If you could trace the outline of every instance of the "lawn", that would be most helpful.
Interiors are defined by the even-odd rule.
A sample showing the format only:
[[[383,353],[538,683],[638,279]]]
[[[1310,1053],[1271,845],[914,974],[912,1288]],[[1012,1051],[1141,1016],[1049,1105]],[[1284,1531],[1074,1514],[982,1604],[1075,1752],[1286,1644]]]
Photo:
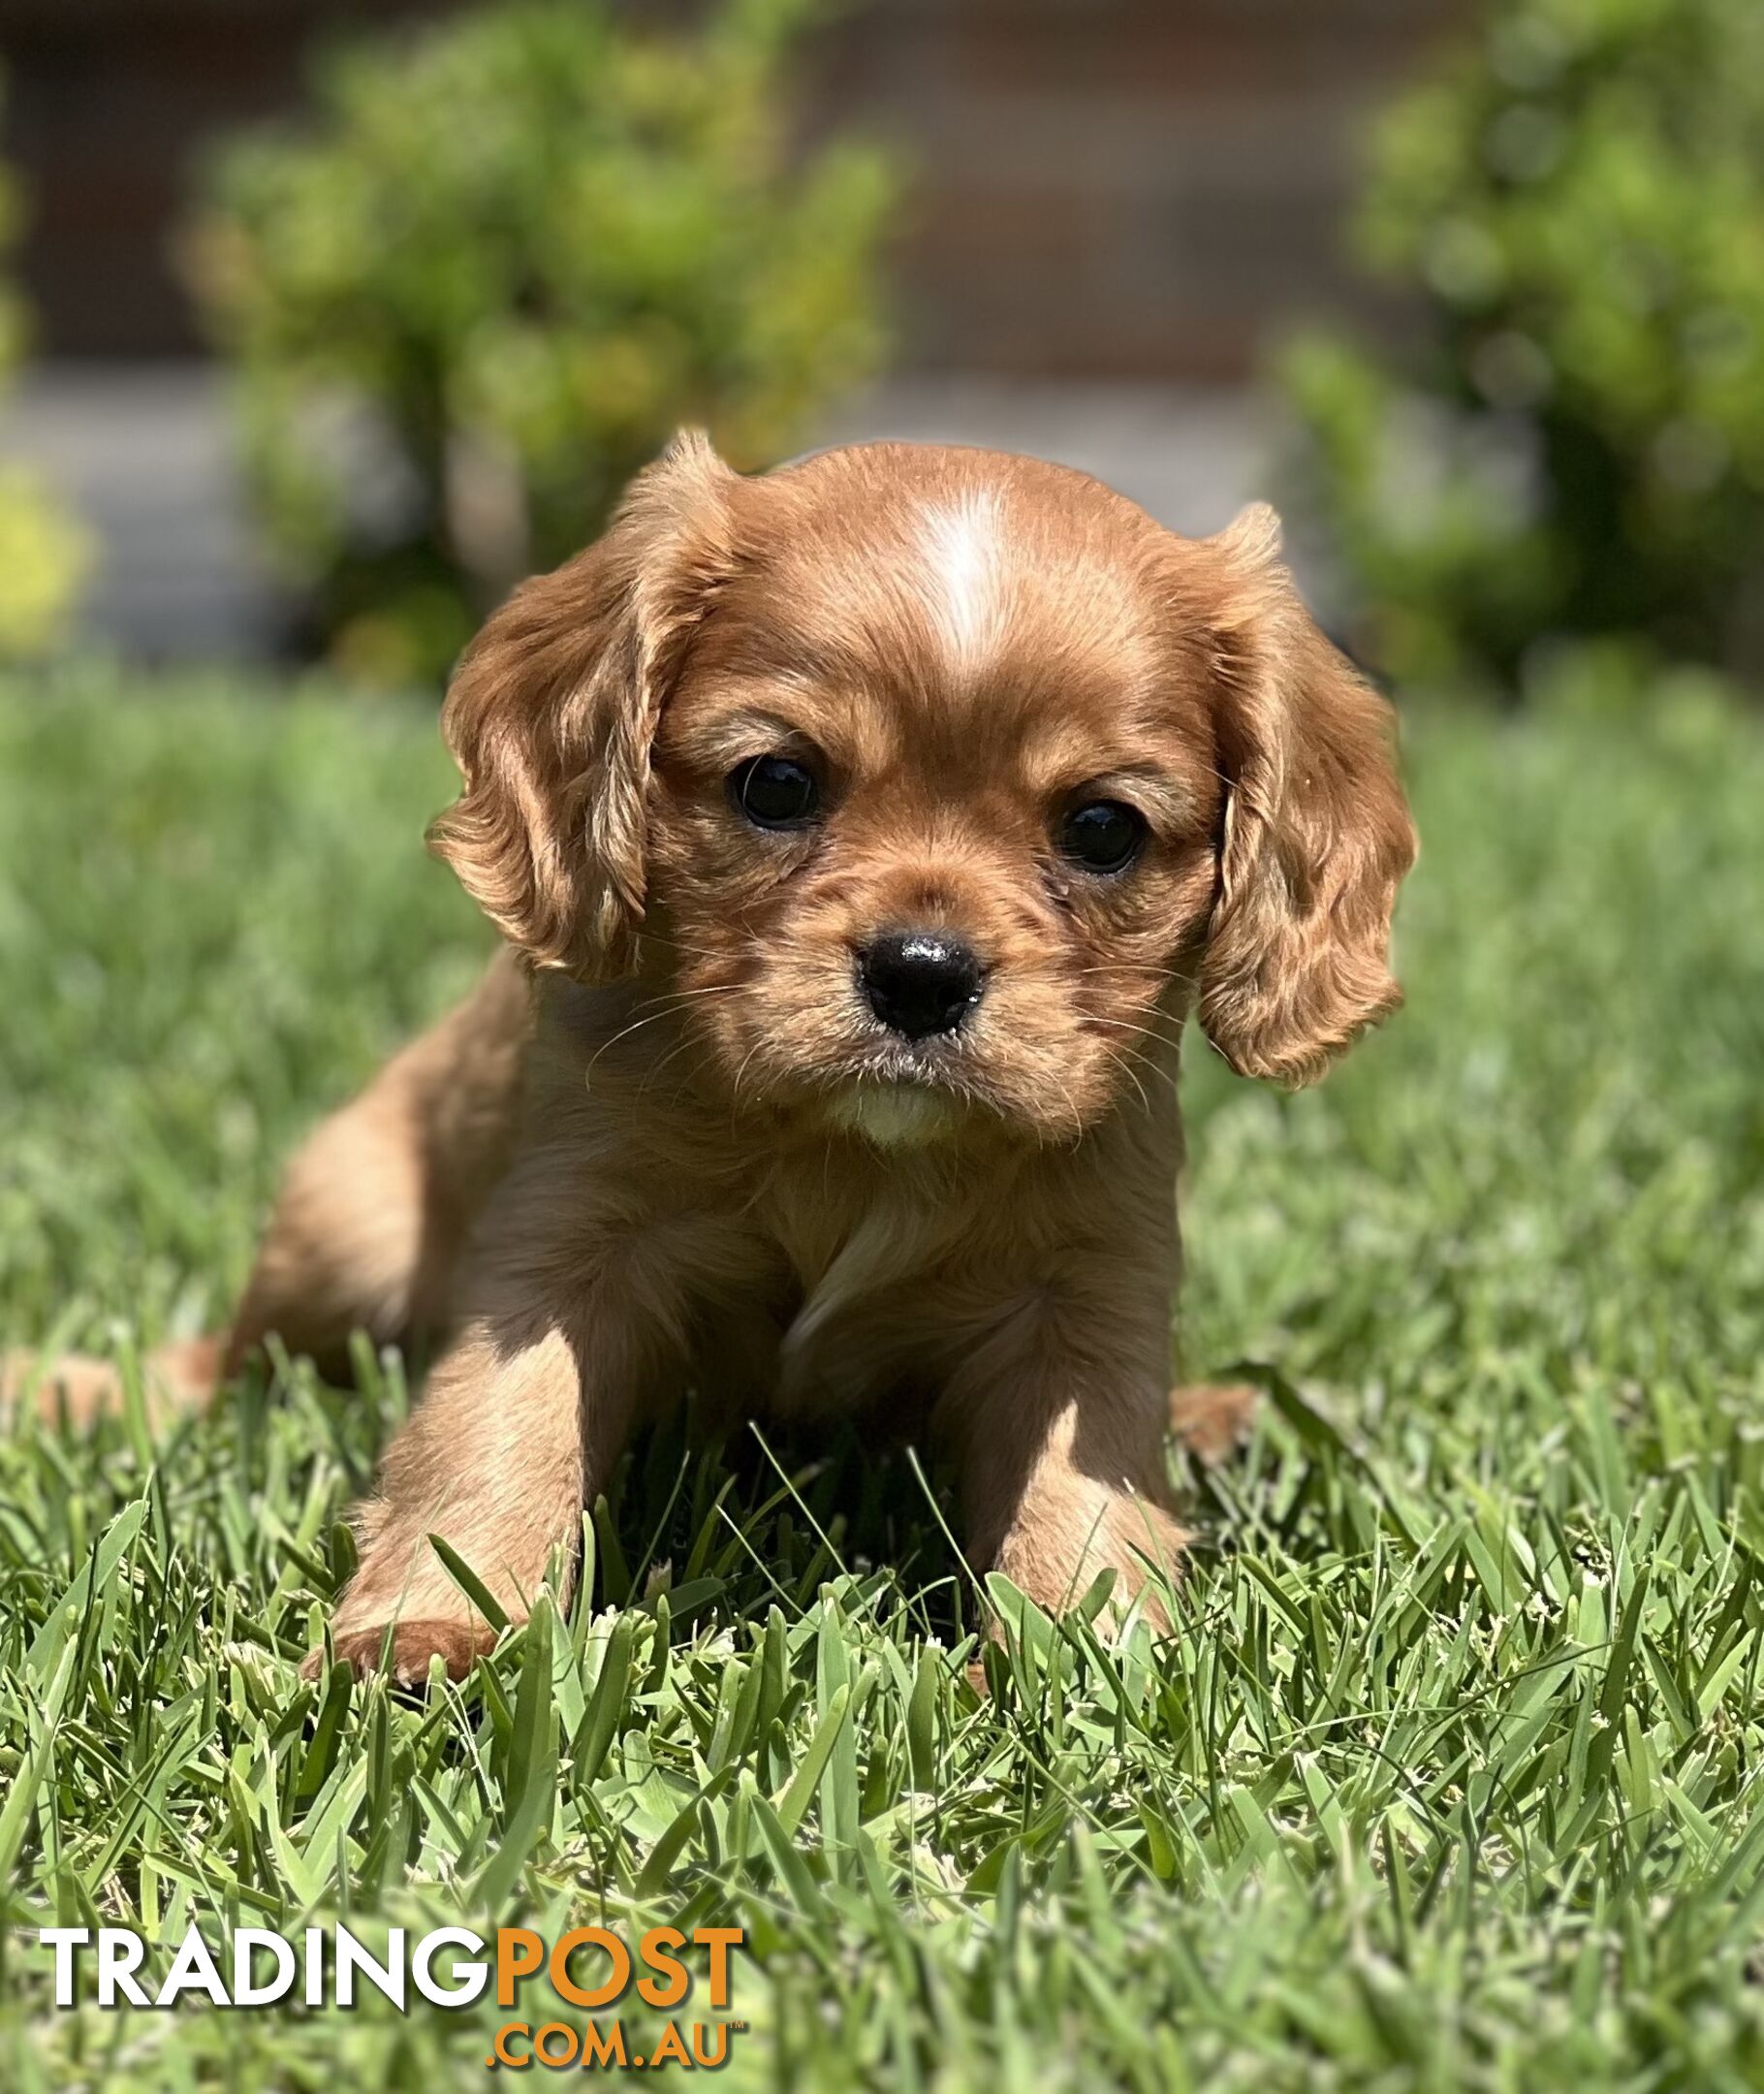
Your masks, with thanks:
[[[425,1702],[296,1676],[348,1554],[336,1521],[407,1399],[395,1361],[347,1395],[287,1366],[153,1441],[138,1412],[81,1440],[26,1424],[0,1443],[0,1870],[6,1903],[0,2079],[30,2089],[476,2085],[499,2013],[53,2013],[41,1924],[296,1925],[346,1914],[355,1928],[588,1920],[741,1925],[727,2086],[914,2089],[1754,2088],[1764,2081],[1764,730],[1691,690],[1645,715],[1419,716],[1407,751],[1425,851],[1400,918],[1408,1008],[1320,1090],[1292,1100],[1236,1082],[1194,1047],[1185,1348],[1197,1371],[1253,1370],[1271,1392],[1253,1444],[1215,1474],[1177,1461],[1201,1539],[1174,1638],[1103,1651],[1081,1626],[1027,1622],[979,1700],[964,1676],[982,1603],[941,1530],[935,1479],[855,1448],[650,1439],[591,1524],[592,1591]],[[287,1145],[480,965],[487,938],[418,837],[451,782],[428,714],[336,699],[126,683],[98,669],[0,691],[0,1339],[136,1348],[221,1316]]]

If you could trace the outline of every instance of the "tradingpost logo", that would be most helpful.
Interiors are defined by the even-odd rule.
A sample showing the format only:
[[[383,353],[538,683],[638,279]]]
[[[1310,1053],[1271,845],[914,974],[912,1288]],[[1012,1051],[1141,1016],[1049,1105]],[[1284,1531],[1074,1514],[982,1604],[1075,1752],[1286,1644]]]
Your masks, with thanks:
[[[261,2010],[288,2003],[349,2009],[373,1992],[407,2014],[417,2000],[448,2012],[473,2007],[493,1984],[495,2004],[511,2015],[496,2027],[484,2064],[492,2071],[698,2068],[721,2067],[746,2023],[730,2017],[733,1955],[745,1946],[742,1928],[655,1926],[631,1940],[600,1925],[571,1928],[549,1943],[531,1928],[500,1927],[489,1940],[465,1927],[441,1927],[410,1939],[402,1927],[389,1928],[382,1959],[345,1926],[308,1927],[295,1937],[256,1926],[234,1929],[226,1955],[216,1953],[192,1924],[156,1987],[141,1978],[150,1943],[135,1929],[42,1928],[38,1940],[54,1954],[54,2006],[69,2010],[80,2004],[82,1970],[99,2010],[172,2010],[197,1998],[222,2009]],[[521,2017],[523,1986],[543,1974],[563,2014]],[[626,2020],[634,2001],[668,2017],[659,2022]]]

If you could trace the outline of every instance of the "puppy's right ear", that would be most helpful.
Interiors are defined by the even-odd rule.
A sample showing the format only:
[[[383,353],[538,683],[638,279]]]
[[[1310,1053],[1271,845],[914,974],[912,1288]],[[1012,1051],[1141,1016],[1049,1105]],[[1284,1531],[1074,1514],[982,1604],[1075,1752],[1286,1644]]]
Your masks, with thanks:
[[[443,710],[442,733],[464,777],[463,795],[430,827],[429,841],[498,929],[536,965],[590,980],[612,978],[634,966],[646,890],[646,805],[654,730],[692,634],[732,563],[726,497],[736,479],[702,433],[690,430],[635,480],[602,539],[555,570],[524,583],[486,624],[459,662]]]

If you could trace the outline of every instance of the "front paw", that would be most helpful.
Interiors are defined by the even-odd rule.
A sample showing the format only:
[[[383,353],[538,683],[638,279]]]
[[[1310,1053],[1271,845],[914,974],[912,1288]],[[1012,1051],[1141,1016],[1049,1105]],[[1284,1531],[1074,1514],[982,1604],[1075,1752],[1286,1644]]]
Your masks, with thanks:
[[[362,1675],[383,1669],[396,1684],[410,1689],[425,1684],[433,1658],[440,1657],[449,1679],[464,1680],[478,1658],[491,1650],[497,1637],[487,1624],[455,1619],[398,1620],[388,1629],[385,1625],[337,1631],[332,1637],[334,1663]],[[319,1679],[326,1669],[326,1653],[322,1647],[309,1653],[300,1666],[303,1679]]]
[[[1055,1507],[1021,1520],[997,1552],[996,1567],[1047,1612],[1059,1613],[1080,1602],[1101,1570],[1114,1570],[1115,1585],[1099,1627],[1118,1623],[1137,1600],[1143,1614],[1162,1632],[1170,1628],[1166,1592],[1178,1581],[1189,1536],[1168,1512],[1152,1501],[1124,1491],[1063,1496]]]

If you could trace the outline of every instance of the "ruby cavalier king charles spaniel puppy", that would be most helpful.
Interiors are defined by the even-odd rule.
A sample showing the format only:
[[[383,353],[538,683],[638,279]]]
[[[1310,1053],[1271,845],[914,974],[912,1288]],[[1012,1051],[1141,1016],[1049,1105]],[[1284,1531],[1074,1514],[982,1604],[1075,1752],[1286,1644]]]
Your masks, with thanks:
[[[1307,1083],[1399,999],[1386,963],[1393,900],[1415,852],[1385,706],[1315,627],[1279,562],[1276,520],[1257,507],[1214,538],[1182,539],[1082,473],[979,450],[875,443],[742,478],[692,434],[639,478],[598,544],[516,591],[464,654],[442,718],[465,785],[430,839],[506,941],[479,987],[317,1132],[292,1165],[230,1335],[159,1356],[161,1392],[198,1401],[272,1335],[342,1374],[352,1332],[443,1348],[358,1518],[359,1566],[334,1613],[335,1658],[420,1681],[436,1656],[458,1677],[495,1638],[429,1541],[440,1535],[518,1622],[639,1424],[690,1384],[737,1415],[850,1409],[930,1436],[959,1468],[968,1556],[1055,1610],[1111,1569],[1119,1604],[1174,1569],[1182,1545],[1167,1482],[1172,1293],[1178,1277],[1179,1041],[1189,1011],[1235,1070],[1288,1085]],[[44,1393],[76,1405],[98,1377],[68,1361]]]

